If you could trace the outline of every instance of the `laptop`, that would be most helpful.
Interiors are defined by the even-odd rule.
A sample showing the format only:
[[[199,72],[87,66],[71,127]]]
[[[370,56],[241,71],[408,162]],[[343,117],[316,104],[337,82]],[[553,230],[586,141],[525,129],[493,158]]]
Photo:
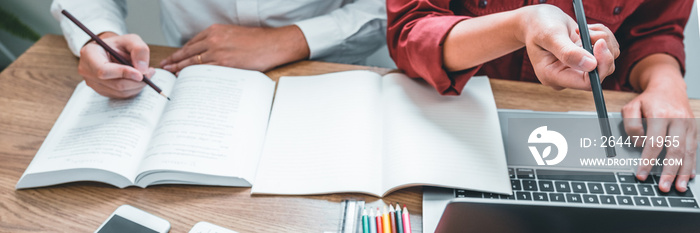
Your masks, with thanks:
[[[463,232],[471,226],[483,226],[487,228],[470,228],[479,232],[558,232],[617,231],[626,232],[634,228],[624,221],[651,222],[647,228],[639,228],[647,232],[657,225],[682,229],[688,228],[700,230],[700,212],[697,195],[700,191],[694,181],[690,180],[688,192],[679,192],[674,189],[668,193],[658,191],[659,175],[650,175],[646,181],[638,181],[635,177],[636,166],[628,164],[581,165],[586,161],[606,158],[595,113],[589,112],[539,112],[524,110],[499,110],[499,116],[506,154],[513,195],[496,194],[467,190],[430,187],[424,187],[423,204],[423,232]],[[551,130],[567,137],[568,146],[532,143],[534,136],[546,135]],[[640,157],[641,149],[623,146],[616,148],[618,162]],[[614,135],[625,136],[620,113],[612,113],[610,119]],[[531,222],[519,230],[504,230],[503,226],[521,224],[525,222]],[[662,167],[654,167],[652,174],[660,173]],[[564,158],[559,159],[561,147],[566,151]],[[581,218],[586,218],[597,222],[574,221]],[[671,222],[660,222],[664,219],[677,219]],[[615,216],[622,216],[610,221],[604,221]],[[692,217],[695,221],[681,221]]]

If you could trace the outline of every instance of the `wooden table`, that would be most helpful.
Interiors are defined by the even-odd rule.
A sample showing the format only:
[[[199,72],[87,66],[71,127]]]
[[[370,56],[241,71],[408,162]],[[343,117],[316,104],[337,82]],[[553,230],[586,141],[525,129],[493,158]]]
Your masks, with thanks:
[[[160,216],[170,221],[172,225],[171,232],[186,232],[198,221],[208,221],[241,232],[317,232],[337,230],[341,212],[339,203],[346,198],[362,199],[373,203],[379,198],[358,194],[343,194],[300,196],[251,196],[249,188],[164,185],[143,189],[134,187],[122,189],[99,183],[76,183],[36,189],[14,190],[15,185],[39,148],[76,86],[83,79],[77,72],[77,59],[70,52],[63,37],[49,34],[39,41],[0,74],[0,232],[92,232],[120,205],[129,204]],[[536,84],[501,80],[490,80],[498,108],[529,109],[546,111],[595,110],[591,93],[571,90],[558,91]],[[349,70],[366,69],[381,73],[388,73],[387,69],[319,62],[303,61],[281,67],[266,73],[275,80],[284,75],[310,75]],[[407,205],[412,215],[413,228],[417,233],[421,228],[422,188],[410,188],[395,192],[384,198],[384,202],[399,202]],[[633,98],[636,94],[606,91],[605,93],[609,111],[619,111],[622,105]],[[151,65],[156,66],[159,61],[177,49],[173,48],[151,46]],[[700,101],[691,101],[696,116],[700,116]]]

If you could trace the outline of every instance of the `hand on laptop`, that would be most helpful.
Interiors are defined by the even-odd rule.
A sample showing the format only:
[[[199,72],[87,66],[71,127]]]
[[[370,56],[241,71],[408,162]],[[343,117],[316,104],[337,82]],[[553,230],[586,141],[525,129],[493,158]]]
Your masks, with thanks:
[[[301,30],[295,25],[286,26],[277,28],[247,27],[232,25],[215,24],[201,32],[186,43],[183,47],[161,62],[161,67],[175,74],[185,67],[198,64],[210,64],[238,68],[262,71],[266,71],[283,64],[308,58],[310,52],[305,38]]]
[[[670,139],[672,145],[666,147],[666,159],[682,159],[682,165],[667,165],[663,167],[659,188],[662,192],[669,192],[675,178],[675,187],[678,191],[686,192],[688,180],[695,177],[696,163],[697,136],[698,129],[686,92],[686,86],[678,64],[674,57],[664,54],[655,54],[644,59],[635,66],[630,77],[630,81],[635,88],[643,90],[641,94],[623,107],[622,111],[626,133],[631,136],[644,136],[656,138],[662,137],[664,143]],[[641,158],[653,159],[658,157],[664,147],[654,146],[647,142],[644,146]],[[646,180],[652,166],[642,166],[638,167],[637,178],[641,180]],[[642,118],[646,118],[645,120],[647,125],[645,130]],[[677,143],[673,142],[675,136]],[[642,144],[639,140],[637,144]]]
[[[114,60],[103,48],[93,41],[86,44],[81,50],[78,71],[84,78],[87,85],[103,96],[114,98],[128,98],[137,95],[143,88],[146,84],[142,81],[144,73],[150,78],[155,72],[154,68],[149,68],[149,49],[145,42],[137,35],[132,34],[120,36],[111,32],[106,32],[99,35],[103,40],[107,44],[134,64],[135,68],[120,64]]]

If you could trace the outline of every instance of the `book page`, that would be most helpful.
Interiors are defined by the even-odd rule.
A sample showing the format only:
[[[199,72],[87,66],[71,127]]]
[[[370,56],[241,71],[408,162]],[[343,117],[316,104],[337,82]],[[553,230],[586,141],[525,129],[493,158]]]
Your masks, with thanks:
[[[429,185],[469,189],[490,192],[511,193],[501,132],[495,102],[488,79],[484,77],[475,77],[470,80],[460,96],[442,96],[428,84],[421,80],[409,78],[402,74],[394,73],[385,76],[383,80],[384,120],[384,142],[383,187],[384,191],[390,191],[409,185]]]
[[[133,181],[137,169],[150,138],[164,107],[168,101],[147,85],[138,96],[128,99],[111,99],[98,94],[83,81],[77,87],[25,174],[85,168],[92,169],[99,169],[119,174]],[[175,81],[175,76],[166,71],[158,69],[152,79],[165,93],[169,94]],[[83,174],[85,180],[90,180],[90,174]]]
[[[240,177],[249,181],[253,179],[264,140],[275,84],[270,78],[259,72],[209,65],[198,65],[185,68],[180,73],[171,96],[172,100],[166,108],[154,134],[140,169],[139,173],[168,170],[218,176]]]
[[[381,77],[375,73],[368,71],[349,71],[315,76],[297,77],[282,77],[279,82],[271,116],[263,154],[252,193],[279,194],[314,194],[338,192],[362,192],[379,196],[381,179],[381,113],[380,104]]]

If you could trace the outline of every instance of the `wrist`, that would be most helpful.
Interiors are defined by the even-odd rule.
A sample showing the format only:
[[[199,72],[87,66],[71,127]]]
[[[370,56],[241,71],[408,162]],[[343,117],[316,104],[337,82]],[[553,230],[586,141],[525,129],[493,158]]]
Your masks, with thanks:
[[[637,91],[646,91],[649,89],[657,89],[661,88],[667,90],[686,91],[686,84],[683,78],[680,67],[676,59],[669,55],[665,54],[653,54],[644,58],[635,65],[630,72],[629,81],[633,88]]]
[[[310,50],[307,42],[305,37],[303,33],[299,27],[294,25],[287,26],[271,29],[275,31],[274,36],[276,51],[280,52],[281,57],[280,65],[296,61],[308,59],[310,55]]]
[[[118,36],[119,35],[115,33],[110,31],[105,31],[107,32],[103,32],[97,35],[100,39],[104,40],[104,39],[116,36]],[[84,46],[90,43],[97,43],[92,39],[90,39],[90,40],[86,42],[83,46]]]

